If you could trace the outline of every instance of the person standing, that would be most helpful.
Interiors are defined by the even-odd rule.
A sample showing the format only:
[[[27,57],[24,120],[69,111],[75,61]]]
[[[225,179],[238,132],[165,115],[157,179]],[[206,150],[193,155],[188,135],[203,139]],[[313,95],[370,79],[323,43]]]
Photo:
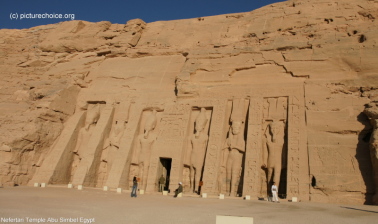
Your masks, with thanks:
[[[137,193],[135,192],[137,192],[138,184],[137,178],[135,175],[133,178],[133,186],[132,188],[131,197],[137,197]]]
[[[279,203],[277,194],[278,192],[277,185],[276,187],[275,182],[273,182],[273,184],[271,188],[272,196],[272,198],[273,196],[272,201],[275,202]]]
[[[165,183],[165,179],[163,175],[162,174],[159,180],[159,192],[162,192],[164,189]]]

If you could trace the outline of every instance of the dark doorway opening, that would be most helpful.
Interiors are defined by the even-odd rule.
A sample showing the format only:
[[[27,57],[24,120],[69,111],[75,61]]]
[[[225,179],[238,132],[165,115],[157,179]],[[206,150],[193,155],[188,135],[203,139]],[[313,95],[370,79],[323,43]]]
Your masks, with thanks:
[[[163,174],[164,179],[165,177],[165,182],[164,189],[165,191],[169,191],[170,177],[171,167],[172,163],[172,159],[170,158],[160,158],[159,168],[157,178],[158,182],[160,178]],[[157,190],[159,191],[159,185]]]
[[[281,171],[279,187],[278,192],[278,196],[283,199],[286,199],[287,195],[287,169],[285,168],[284,167]]]

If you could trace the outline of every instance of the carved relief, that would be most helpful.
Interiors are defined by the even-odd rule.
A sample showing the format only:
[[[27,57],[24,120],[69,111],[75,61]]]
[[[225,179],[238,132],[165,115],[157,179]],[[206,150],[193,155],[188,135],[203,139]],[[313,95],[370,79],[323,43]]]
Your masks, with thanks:
[[[264,162],[263,167],[267,169],[268,174],[267,175],[267,179],[268,185],[275,183],[278,189],[279,188],[282,166],[282,161],[284,146],[285,126],[285,122],[277,120],[273,120],[268,126],[267,130],[266,130],[264,139],[267,151],[264,155]]]
[[[262,154],[263,158],[261,167],[266,170],[266,180],[267,192],[270,192],[270,188],[273,183],[274,182],[279,190],[279,193],[285,194],[285,186],[281,186],[281,189],[279,188],[280,182],[286,183],[286,177],[281,177],[282,168],[286,168],[287,159],[287,153],[285,140],[286,132],[287,110],[287,105],[288,101],[287,97],[279,97],[277,98],[267,98],[264,100],[263,113],[263,125],[264,129],[263,132],[263,152]]]
[[[74,153],[72,165],[71,170],[71,183],[74,174],[80,162],[80,160],[86,156],[86,147],[95,127],[97,123],[100,118],[101,110],[101,104],[93,104],[89,103],[87,107],[87,111],[85,123],[84,127],[82,127],[80,131],[79,131],[77,143],[75,147],[72,152]]]
[[[129,118],[129,114],[132,102],[130,101],[124,101],[119,103],[115,103],[115,113],[113,117],[113,123],[110,132],[109,136],[105,139],[101,156],[101,163],[99,168],[98,175],[97,186],[102,187],[106,180],[107,180],[115,159],[120,156],[121,140],[125,131],[127,127],[128,120]]]
[[[233,196],[237,196],[237,192],[239,187],[240,178],[242,170],[242,164],[245,151],[245,138],[244,133],[246,116],[245,103],[245,99],[233,99],[231,118],[230,116],[230,123],[231,123],[227,138],[224,145],[222,151],[221,166],[220,170],[225,169],[226,171],[226,190],[227,194]],[[219,187],[221,191],[223,187]],[[218,180],[223,178],[219,177]],[[219,182],[218,185],[222,186]]]
[[[157,111],[153,110],[148,116],[144,124],[144,133],[137,136],[136,143],[133,155],[133,159],[132,163],[137,166],[139,171],[138,174],[138,178],[140,178],[140,189],[146,190],[148,173],[150,166],[150,161],[151,153],[153,149],[153,146],[157,138],[157,134],[154,131],[157,123],[157,119],[156,117]],[[134,170],[136,168],[131,166],[130,170]]]
[[[190,174],[189,172],[190,180],[190,187],[191,191],[195,192],[199,192],[199,183],[202,178],[202,173],[207,146],[208,140],[208,123],[209,119],[207,117],[206,112],[207,112],[205,108],[201,108],[200,112],[196,118],[194,127],[195,133],[190,135],[188,143],[189,143],[187,148],[186,159],[184,164],[190,168]]]

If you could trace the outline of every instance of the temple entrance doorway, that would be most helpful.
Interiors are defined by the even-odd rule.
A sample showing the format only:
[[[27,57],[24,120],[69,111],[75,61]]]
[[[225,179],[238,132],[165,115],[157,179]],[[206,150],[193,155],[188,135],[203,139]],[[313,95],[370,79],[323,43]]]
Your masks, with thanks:
[[[172,163],[172,159],[170,158],[162,158],[161,156],[160,160],[157,174],[157,182],[158,184],[159,182],[159,180],[162,174],[165,179],[165,181],[164,190],[167,191],[169,190],[170,178],[171,167]],[[157,190],[158,192],[159,190],[159,183],[158,185]]]

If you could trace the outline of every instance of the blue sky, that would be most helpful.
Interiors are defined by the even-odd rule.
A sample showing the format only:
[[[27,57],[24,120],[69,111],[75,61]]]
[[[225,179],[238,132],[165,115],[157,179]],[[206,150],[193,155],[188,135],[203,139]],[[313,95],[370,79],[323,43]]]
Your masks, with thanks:
[[[150,22],[166,20],[172,20],[201,17],[231,13],[246,12],[277,2],[284,0],[106,0],[10,0],[1,0],[0,9],[0,28],[17,29],[29,28],[35,26],[56,23],[69,20],[74,16],[74,20],[83,20],[92,22],[105,21],[122,24],[131,19],[140,18],[146,22]],[[68,17],[64,19],[46,17],[58,16],[60,15]],[[41,14],[41,18],[26,18],[35,16],[33,14]]]

